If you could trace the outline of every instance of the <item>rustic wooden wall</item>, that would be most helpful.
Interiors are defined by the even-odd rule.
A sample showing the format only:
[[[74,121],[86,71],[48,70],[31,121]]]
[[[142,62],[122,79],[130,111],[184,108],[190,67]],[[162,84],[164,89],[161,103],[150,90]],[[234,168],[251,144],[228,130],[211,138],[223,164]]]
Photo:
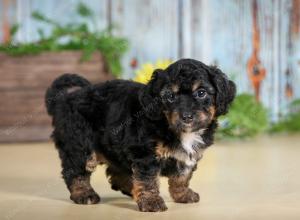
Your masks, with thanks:
[[[247,73],[247,63],[252,53],[253,47],[252,41],[253,25],[252,0],[157,0],[84,0],[83,2],[92,7],[97,14],[98,29],[101,29],[111,24],[116,24],[117,28],[114,33],[125,36],[130,40],[131,46],[123,61],[125,78],[131,78],[135,70],[130,65],[130,61],[136,58],[141,63],[167,58],[176,60],[181,57],[190,57],[198,59],[210,64],[216,64],[238,82],[238,92],[254,92]],[[259,57],[262,65],[266,70],[266,76],[261,85],[261,100],[270,110],[272,119],[277,120],[280,115],[284,113],[289,100],[300,97],[300,38],[299,34],[300,16],[300,0],[257,0],[257,8],[260,43]],[[61,22],[73,21],[79,18],[74,15],[74,10],[79,0],[62,1],[56,0],[10,0],[8,17],[9,23],[18,22],[23,24],[17,37],[19,41],[29,41],[36,40],[38,36],[36,30],[40,25],[31,19],[30,15],[33,10],[38,10],[50,17],[56,18]],[[0,11],[3,16],[3,8],[5,0],[1,0]],[[0,34],[0,39],[4,38],[3,30]]]

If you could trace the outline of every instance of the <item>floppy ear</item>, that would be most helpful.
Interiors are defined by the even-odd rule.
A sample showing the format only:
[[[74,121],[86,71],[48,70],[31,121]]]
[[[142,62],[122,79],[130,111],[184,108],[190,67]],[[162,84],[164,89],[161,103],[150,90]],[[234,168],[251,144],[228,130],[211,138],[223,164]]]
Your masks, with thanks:
[[[216,116],[225,115],[228,111],[229,105],[234,99],[236,92],[236,87],[233,81],[229,80],[225,74],[219,69],[215,67],[210,67],[211,71],[210,72],[211,79],[216,89]]]
[[[158,69],[153,72],[150,82],[149,80],[149,82],[141,92],[139,95],[139,100],[143,108],[145,115],[152,120],[157,120],[161,119],[163,115],[162,108],[162,103],[160,95],[160,92],[166,80],[165,80],[167,76],[166,75],[165,71],[161,70],[162,69]]]

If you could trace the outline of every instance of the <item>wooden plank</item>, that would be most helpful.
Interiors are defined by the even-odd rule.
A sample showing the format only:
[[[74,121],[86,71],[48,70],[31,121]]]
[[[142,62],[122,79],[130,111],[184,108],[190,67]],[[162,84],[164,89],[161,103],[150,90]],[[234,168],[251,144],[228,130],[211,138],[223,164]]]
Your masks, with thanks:
[[[31,20],[31,13],[30,9],[31,5],[31,1],[29,0],[17,0],[17,23],[20,24],[19,31],[17,34],[17,41],[20,42],[29,42],[34,38],[34,34],[31,28],[32,27]],[[45,5],[46,7],[46,2]]]
[[[28,127],[45,126],[50,126],[51,122],[51,118],[45,114],[44,110],[43,112],[39,112],[25,113],[25,112],[17,114],[12,114],[14,113],[3,115],[1,118],[1,127],[7,128],[5,129],[7,130],[14,129],[18,130],[19,128],[24,126]],[[1,139],[0,142],[2,141]]]
[[[192,56],[207,63],[217,63],[219,67],[228,74],[233,76],[238,85],[238,92],[253,92],[246,71],[246,63],[250,55],[252,48],[251,42],[252,32],[251,1],[245,1],[231,0],[222,2],[222,4],[216,0],[192,0],[192,28],[193,32],[192,37]],[[267,74],[261,89],[261,99],[265,106],[270,110],[272,120],[277,120],[279,115],[285,113],[285,108],[288,103],[284,90],[286,82],[285,72],[289,58],[293,60],[294,72],[294,79],[293,83],[295,91],[296,97],[300,97],[300,89],[298,85],[300,81],[300,72],[299,64],[295,64],[300,61],[300,52],[296,53],[291,57],[287,54],[288,26],[288,19],[290,15],[289,8],[292,2],[287,0],[278,1],[264,0],[258,0],[258,19],[260,31],[260,39],[261,43],[260,56],[262,63],[267,70]],[[300,46],[300,36],[293,39],[293,44],[296,49],[298,45]],[[295,49],[294,51],[300,51]]]
[[[12,57],[5,54],[0,54],[0,73],[1,77],[0,86],[0,101],[3,105],[0,106],[0,127],[2,130],[0,136],[0,142],[7,141],[22,141],[45,140],[49,135],[51,118],[46,113],[44,97],[46,90],[54,79],[63,73],[72,72],[82,73],[82,75],[93,83],[108,80],[113,78],[106,70],[103,57],[97,53],[93,55],[91,61],[80,63],[79,60],[81,56],[80,52],[65,51],[60,53],[49,52],[38,55],[19,57]],[[35,134],[37,127],[43,127],[39,134]]]
[[[10,41],[11,39],[10,31],[9,31],[12,25],[14,25],[16,22],[16,15],[15,17],[16,11],[16,0],[0,0],[0,31],[0,41],[1,43]]]
[[[285,0],[281,1],[263,1],[259,0],[259,23],[261,31],[261,59],[265,66],[267,71],[266,79],[264,80],[261,93],[262,93],[262,101],[270,111],[271,121],[277,121],[279,116],[286,113],[286,106],[288,102],[287,98],[285,96],[285,91],[286,78],[285,74],[287,67],[287,60],[289,59],[287,51],[288,41],[288,27],[289,14],[288,9],[289,1]]]
[[[192,56],[208,64],[216,64],[225,72],[230,75],[230,76],[239,83],[238,92],[249,91],[250,86],[246,71],[246,63],[251,51],[251,27],[250,6],[249,1],[225,1],[220,4],[219,1],[203,0],[192,0],[192,29],[193,33],[192,38]]]
[[[67,51],[58,53],[50,52],[44,53],[36,56],[12,57],[4,54],[0,54],[0,76],[1,74],[0,90],[9,89],[44,88],[52,82],[55,78],[64,73],[76,73],[81,74],[93,82],[97,82],[111,79],[111,75],[107,74],[105,67],[104,60],[100,54],[94,54],[90,61],[83,62],[79,62],[81,56],[80,52]]]
[[[168,0],[161,1],[159,0],[129,0],[125,1],[121,0],[112,0],[112,21],[118,28],[113,34],[125,36],[130,40],[130,50],[126,55],[123,61],[123,65],[125,70],[124,77],[129,78],[133,77],[135,70],[131,68],[130,63],[132,59],[137,58],[139,64],[147,62],[154,62],[159,59],[169,59],[176,60],[178,57],[178,19],[177,15],[178,7],[178,1]]]
[[[31,90],[26,90],[6,91],[2,91],[1,94],[1,103],[4,103],[0,107],[1,118],[4,117],[3,114],[7,114],[12,113],[12,114],[19,113],[29,114],[36,111],[40,111],[41,108],[44,104],[44,96],[46,91],[42,89],[29,89]],[[1,126],[2,124],[2,119],[1,121]]]
[[[191,15],[192,5],[192,1],[190,0],[178,0],[179,4],[178,9],[178,33],[179,31],[178,38],[178,47],[179,52],[178,53],[178,57],[182,58],[191,58],[192,56],[192,28],[192,20]]]
[[[9,129],[1,127],[0,128],[0,141],[3,142],[20,142],[29,141],[33,142],[40,141],[45,141],[50,140],[50,136],[53,130],[51,126],[22,126],[24,127],[19,127],[15,128],[13,127]]]
[[[192,56],[196,59],[200,60],[207,64],[211,63],[211,54],[210,56],[211,50],[211,44],[210,40],[211,30],[209,29],[212,24],[211,23],[210,1],[204,0],[199,1],[197,0],[192,0],[192,9],[191,14],[193,35],[192,38]]]
[[[3,20],[2,16],[4,15],[3,2],[3,0],[0,0],[0,15],[1,15],[0,19],[1,17],[0,22],[0,27],[2,30],[3,24]],[[3,40],[3,32],[1,29],[0,34],[0,41],[2,44]]]
[[[293,98],[300,98],[300,45],[300,26],[299,28],[300,20],[300,0],[294,0],[290,2],[289,10],[290,14],[291,29],[290,33],[291,41],[291,54],[289,58],[289,62],[291,63],[291,67],[292,71],[289,78],[289,82],[291,82],[293,91]]]

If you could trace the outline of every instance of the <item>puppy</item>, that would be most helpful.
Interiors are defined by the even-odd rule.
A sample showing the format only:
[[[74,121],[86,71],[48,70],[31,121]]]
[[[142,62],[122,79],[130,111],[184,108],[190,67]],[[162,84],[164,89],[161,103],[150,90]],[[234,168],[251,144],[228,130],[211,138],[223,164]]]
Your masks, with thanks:
[[[99,202],[100,198],[90,184],[90,176],[98,164],[106,164],[106,174],[112,188],[132,197],[136,202],[140,211],[151,212],[164,211],[168,208],[159,193],[159,176],[168,176],[169,190],[170,194],[174,201],[180,203],[194,203],[199,201],[199,195],[189,188],[189,182],[205,149],[213,143],[213,137],[217,124],[217,117],[226,113],[235,95],[235,85],[218,68],[208,66],[198,61],[190,59],[182,59],[170,65],[166,70],[155,70],[151,79],[147,85],[125,80],[114,80],[92,86],[86,79],[74,74],[66,74],[56,79],[46,93],[46,104],[48,112],[53,118],[54,131],[52,135],[62,163],[62,175],[71,195],[70,199],[79,204],[94,204]]]

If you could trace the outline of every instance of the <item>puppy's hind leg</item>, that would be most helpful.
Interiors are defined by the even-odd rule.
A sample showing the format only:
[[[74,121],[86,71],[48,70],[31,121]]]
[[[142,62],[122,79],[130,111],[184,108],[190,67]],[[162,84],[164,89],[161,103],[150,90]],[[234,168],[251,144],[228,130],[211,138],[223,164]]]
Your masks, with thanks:
[[[62,124],[66,126],[60,126],[59,129],[56,127],[53,134],[53,138],[57,147],[62,164],[62,175],[65,182],[70,192],[70,199],[79,204],[94,204],[99,203],[100,199],[99,195],[95,192],[90,183],[90,177],[92,173],[96,168],[97,164],[96,156],[93,149],[93,135],[92,131],[83,119],[83,118],[78,115],[70,115],[75,118],[70,117]]]
[[[91,165],[92,161],[91,160],[93,153],[87,159],[81,158],[80,154],[74,152],[70,153],[64,152],[59,149],[59,153],[62,160],[62,175],[65,182],[70,192],[70,199],[74,201],[75,203],[80,204],[95,204],[100,202],[100,196],[95,192],[90,183],[90,178],[92,173],[95,169],[94,165],[95,164]]]
[[[131,193],[133,185],[132,180],[132,174],[128,173],[125,172],[114,167],[110,166],[106,169],[106,174],[109,179],[109,183],[111,184],[111,188],[114,190],[119,191],[119,190],[125,195],[132,197],[132,193]]]

